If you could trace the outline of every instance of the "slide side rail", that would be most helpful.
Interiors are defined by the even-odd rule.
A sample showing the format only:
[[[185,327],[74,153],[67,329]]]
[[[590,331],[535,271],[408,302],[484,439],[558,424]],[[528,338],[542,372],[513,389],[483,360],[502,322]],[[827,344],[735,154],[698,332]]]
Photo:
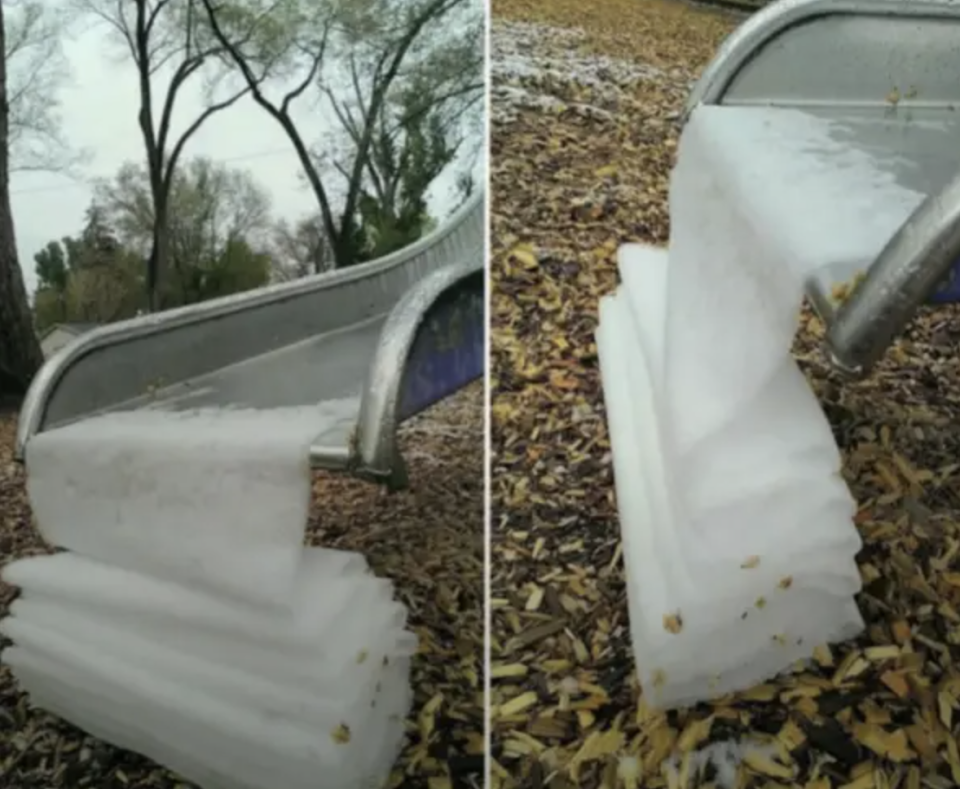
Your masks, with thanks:
[[[355,475],[398,489],[408,487],[407,469],[398,446],[397,428],[405,421],[482,377],[485,369],[485,255],[479,253],[470,259],[435,272],[413,287],[395,307],[383,327],[363,392],[358,423],[349,450],[351,456],[346,465]],[[337,467],[336,451],[314,446],[311,452],[312,466]]]
[[[894,235],[847,300],[835,311],[827,329],[827,350],[834,365],[849,377],[861,377],[868,373],[942,281],[960,256],[960,173],[940,193],[927,197]]]
[[[825,106],[863,106],[886,107],[894,87],[915,107],[950,107],[960,99],[960,64],[954,56],[957,38],[953,26],[943,23],[960,21],[960,5],[950,0],[778,0],[750,16],[726,38],[693,87],[686,103],[684,121],[698,105]],[[917,95],[906,96],[914,88]]]
[[[389,312],[409,289],[429,274],[484,247],[484,195],[480,191],[437,230],[404,249],[371,262],[101,327],[78,338],[47,360],[32,383],[19,416],[16,455],[22,462],[27,443],[34,434],[115,408],[159,388],[188,381],[229,366]]]

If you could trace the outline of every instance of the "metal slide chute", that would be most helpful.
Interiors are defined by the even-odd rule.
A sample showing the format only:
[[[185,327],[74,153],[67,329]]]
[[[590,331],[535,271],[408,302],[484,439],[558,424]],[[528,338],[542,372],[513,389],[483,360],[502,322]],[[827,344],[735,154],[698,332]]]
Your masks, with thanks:
[[[106,326],[82,336],[50,358],[35,378],[21,411],[17,442],[17,458],[23,460],[31,436],[104,412],[139,409],[178,410],[217,407],[264,408],[316,404],[325,411],[327,426],[311,453],[315,467],[351,471],[368,478],[401,485],[404,475],[391,438],[382,436],[410,416],[397,401],[411,387],[408,369],[431,370],[437,382],[417,390],[422,401],[416,412],[451,393],[449,365],[456,364],[456,389],[482,375],[484,230],[483,193],[475,195],[442,227],[409,247],[369,263]]]
[[[482,259],[475,259],[439,270],[411,289],[396,306],[383,326],[364,389],[356,432],[352,442],[350,462],[358,475],[386,483],[391,488],[407,487],[406,468],[397,446],[397,428],[402,422],[452,394],[483,375],[485,363],[485,279]],[[315,447],[311,455],[316,458],[322,451]]]
[[[956,152],[960,147],[960,122],[956,118],[960,97],[960,61],[954,56],[960,44],[960,5],[944,0],[781,0],[752,15],[726,40],[693,89],[687,105],[687,117],[698,106],[795,109],[832,124],[836,141],[862,160],[871,161],[886,180],[918,195],[913,205],[902,209],[884,236],[863,240],[863,259],[827,260],[807,280],[807,295],[827,326],[827,348],[834,363],[849,375],[865,375],[922,304],[934,295],[960,259],[960,171]],[[833,296],[835,288],[860,274],[864,275],[850,297],[839,304]],[[870,205],[870,193],[851,179],[848,200]],[[810,152],[797,149],[797,157]]]

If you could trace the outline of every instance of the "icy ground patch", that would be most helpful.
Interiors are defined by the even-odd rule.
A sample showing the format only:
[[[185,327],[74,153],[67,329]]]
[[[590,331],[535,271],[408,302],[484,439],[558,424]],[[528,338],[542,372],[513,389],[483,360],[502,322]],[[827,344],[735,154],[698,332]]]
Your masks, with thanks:
[[[676,753],[670,756],[663,765],[663,770],[668,780],[668,786],[695,786],[709,780],[720,789],[736,789],[738,782],[738,773],[741,765],[745,763],[758,764],[768,763],[775,758],[777,750],[774,745],[751,738],[745,738],[741,741],[727,740],[713,742],[691,753],[685,758]]]
[[[493,20],[491,34],[491,119],[494,124],[512,123],[518,110],[529,109],[551,112],[560,112],[570,109],[595,118],[609,120],[614,118],[617,110],[639,83],[646,81],[681,80],[686,84],[687,80],[679,74],[669,74],[652,66],[614,59],[585,51],[586,34],[583,30],[556,28],[544,25]]]

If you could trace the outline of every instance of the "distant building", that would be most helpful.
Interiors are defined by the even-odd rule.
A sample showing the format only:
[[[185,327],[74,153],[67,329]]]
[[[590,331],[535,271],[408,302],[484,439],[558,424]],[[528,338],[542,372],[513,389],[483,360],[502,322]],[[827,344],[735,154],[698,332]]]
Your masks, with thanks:
[[[50,327],[40,337],[41,348],[46,359],[81,335],[99,327],[97,323],[58,323]]]

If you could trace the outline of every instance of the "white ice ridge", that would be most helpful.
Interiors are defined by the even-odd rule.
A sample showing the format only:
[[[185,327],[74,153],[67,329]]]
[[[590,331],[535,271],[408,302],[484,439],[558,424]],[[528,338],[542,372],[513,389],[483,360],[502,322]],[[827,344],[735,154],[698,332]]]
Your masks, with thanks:
[[[38,525],[45,538],[68,552],[16,561],[3,568],[3,579],[22,590],[0,628],[14,643],[1,655],[34,704],[67,719],[101,739],[148,756],[206,789],[371,789],[385,782],[404,738],[404,722],[411,705],[409,669],[417,638],[406,630],[407,609],[394,599],[392,583],[375,577],[360,554],[302,546],[311,486],[308,458],[309,441],[324,428],[314,409],[280,409],[272,411],[134,412],[100,417],[36,436],[27,448],[28,488]]]
[[[639,678],[650,705],[674,708],[747,688],[810,656],[816,645],[854,637],[864,626],[853,597],[861,579],[854,558],[862,543],[853,521],[856,505],[840,474],[841,459],[822,409],[790,354],[803,279],[768,257],[770,228],[737,211],[743,201],[723,188],[701,141],[710,134],[698,109],[684,132],[671,182],[671,237],[669,251],[629,244],[618,253],[622,286],[601,301],[597,340],[611,441],[627,580],[631,633]]]

